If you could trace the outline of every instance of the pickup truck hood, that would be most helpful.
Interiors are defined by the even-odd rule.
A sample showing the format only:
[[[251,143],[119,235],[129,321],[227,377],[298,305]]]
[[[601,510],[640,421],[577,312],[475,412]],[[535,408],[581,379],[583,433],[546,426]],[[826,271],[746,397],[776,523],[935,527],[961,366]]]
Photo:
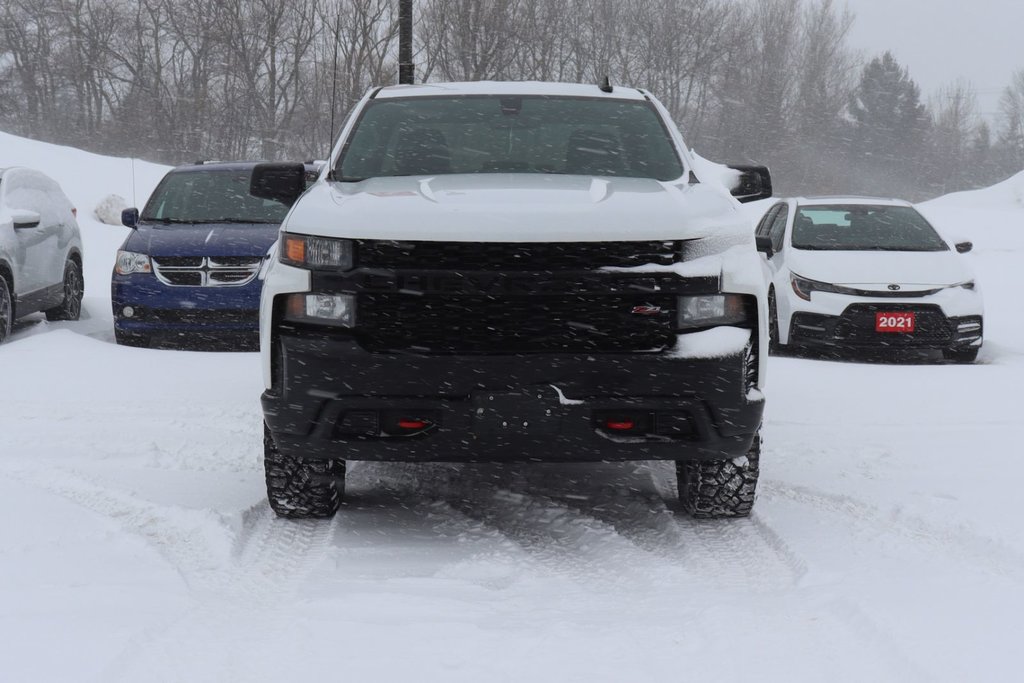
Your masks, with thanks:
[[[741,233],[750,231],[734,200],[718,188],[700,184],[667,183],[649,179],[532,174],[466,174],[455,175],[376,178],[356,183],[319,182],[302,195],[284,222],[284,230],[297,233],[353,238],[407,240],[531,242],[540,241],[666,240],[699,238],[728,231]]]
[[[794,274],[810,279],[839,285],[861,285],[868,289],[886,290],[889,284],[932,286],[947,286],[961,283],[973,278],[969,268],[962,258],[953,250],[937,252],[851,251],[803,250],[793,249],[787,252],[787,265]]]
[[[279,226],[275,224],[253,223],[240,224],[236,223],[225,224],[221,223],[181,224],[158,225],[143,223],[127,239],[124,249],[153,256],[226,256],[247,257],[264,256],[277,239]]]

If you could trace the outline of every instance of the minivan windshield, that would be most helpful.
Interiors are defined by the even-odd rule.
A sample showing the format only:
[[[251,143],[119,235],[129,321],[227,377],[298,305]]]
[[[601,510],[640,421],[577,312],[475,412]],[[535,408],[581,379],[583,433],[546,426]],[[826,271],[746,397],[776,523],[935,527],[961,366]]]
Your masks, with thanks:
[[[147,203],[140,220],[169,223],[280,223],[290,207],[278,201],[261,199],[249,194],[251,169],[209,169],[186,170],[168,173],[158,186]]]
[[[593,97],[496,96],[434,96],[378,99],[367,103],[335,169],[334,178],[347,183],[374,177],[456,174],[507,173],[567,174],[649,178],[667,181],[681,177],[683,166],[658,113],[650,102]]]
[[[917,210],[908,206],[882,205],[838,204],[805,206],[799,207],[794,218],[791,243],[794,248],[812,250],[884,251],[945,251],[950,248]]]

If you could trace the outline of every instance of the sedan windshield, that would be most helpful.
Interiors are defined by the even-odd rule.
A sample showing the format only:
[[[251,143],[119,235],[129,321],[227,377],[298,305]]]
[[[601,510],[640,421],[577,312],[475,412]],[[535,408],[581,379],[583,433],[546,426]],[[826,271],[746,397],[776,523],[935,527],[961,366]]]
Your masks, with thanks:
[[[682,164],[660,117],[650,102],[602,98],[523,96],[441,96],[380,99],[372,101],[365,108],[335,170],[335,178],[350,183],[373,177],[478,173],[533,173],[633,177],[673,180],[683,175]]]
[[[251,170],[204,169],[169,173],[161,182],[149,200],[141,219],[159,223],[281,223],[289,207],[278,201],[260,199],[249,194]]]
[[[871,205],[826,205],[804,206],[798,208],[794,221],[791,241],[794,248],[812,250],[883,251],[945,251],[949,248],[934,229],[914,208],[906,206]]]

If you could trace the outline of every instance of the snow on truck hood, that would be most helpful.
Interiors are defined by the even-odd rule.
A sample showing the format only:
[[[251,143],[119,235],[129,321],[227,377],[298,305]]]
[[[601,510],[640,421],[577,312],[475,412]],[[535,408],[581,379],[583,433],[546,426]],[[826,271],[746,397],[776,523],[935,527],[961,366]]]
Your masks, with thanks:
[[[724,232],[750,232],[734,201],[720,189],[705,185],[689,185],[634,178],[593,178],[586,176],[529,174],[466,174],[456,175],[372,178],[359,183],[318,182],[296,203],[285,222],[284,229],[296,233],[371,239],[523,242],[544,241],[674,240],[703,237]]]
[[[974,278],[964,259],[953,250],[936,252],[856,251],[803,250],[793,249],[787,253],[788,267],[795,274],[813,280],[835,284],[868,286],[875,285],[881,290],[886,288],[889,284],[943,286],[958,284]]]

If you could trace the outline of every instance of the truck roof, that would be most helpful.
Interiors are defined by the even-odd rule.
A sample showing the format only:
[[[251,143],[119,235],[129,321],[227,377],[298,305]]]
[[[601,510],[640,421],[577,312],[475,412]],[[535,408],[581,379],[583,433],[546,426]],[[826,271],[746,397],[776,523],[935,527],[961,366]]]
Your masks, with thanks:
[[[611,93],[606,93],[596,84],[561,83],[533,81],[477,81],[475,82],[446,82],[385,86],[375,95],[375,99],[426,96],[446,96],[499,95],[526,96],[601,97],[623,100],[642,100],[646,98],[646,94],[639,90],[616,85]]]

